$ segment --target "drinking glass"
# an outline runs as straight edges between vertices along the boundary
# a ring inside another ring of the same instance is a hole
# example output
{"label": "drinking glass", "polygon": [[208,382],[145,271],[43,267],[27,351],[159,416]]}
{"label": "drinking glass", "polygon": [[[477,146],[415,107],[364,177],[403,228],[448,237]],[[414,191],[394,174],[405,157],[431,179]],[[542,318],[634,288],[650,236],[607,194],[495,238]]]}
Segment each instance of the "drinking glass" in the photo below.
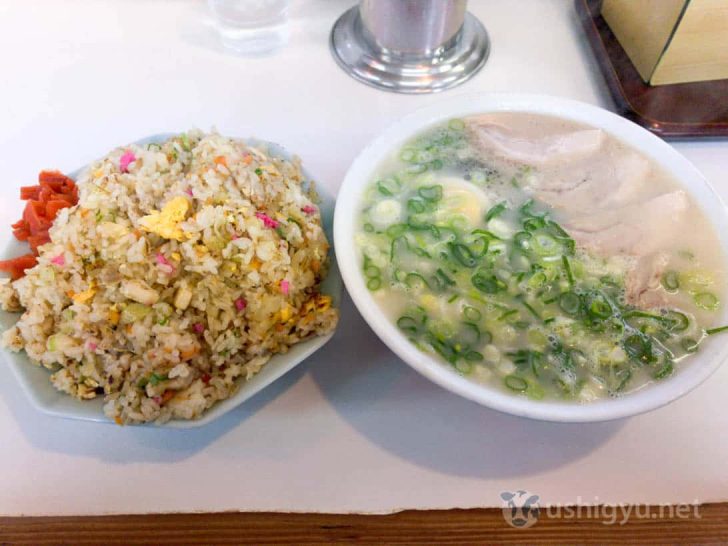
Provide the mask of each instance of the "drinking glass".
{"label": "drinking glass", "polygon": [[281,48],[288,42],[288,28],[287,23],[289,0],[208,0],[208,4],[214,18],[216,27],[223,43],[226,47],[242,54],[261,54]]}

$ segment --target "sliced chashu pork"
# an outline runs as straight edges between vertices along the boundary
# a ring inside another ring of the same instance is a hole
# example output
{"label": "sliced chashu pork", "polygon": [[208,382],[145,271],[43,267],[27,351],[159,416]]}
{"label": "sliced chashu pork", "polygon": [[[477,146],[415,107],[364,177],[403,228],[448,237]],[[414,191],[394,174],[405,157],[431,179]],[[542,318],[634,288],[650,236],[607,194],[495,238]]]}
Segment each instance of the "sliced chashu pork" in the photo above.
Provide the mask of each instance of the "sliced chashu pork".
{"label": "sliced chashu pork", "polygon": [[666,306],[668,302],[668,295],[661,287],[660,280],[669,262],[668,254],[661,252],[657,252],[638,259],[628,273],[625,280],[625,295],[627,303],[637,307],[646,309]]}
{"label": "sliced chashu pork", "polygon": [[564,133],[550,134],[535,138],[521,134],[501,124],[495,122],[488,116],[478,116],[468,120],[467,125],[473,144],[480,150],[508,159],[535,166],[542,166],[573,161],[595,154],[602,146],[605,139],[605,133],[598,129],[583,129]]}
{"label": "sliced chashu pork", "polygon": [[553,172],[539,172],[530,177],[528,190],[532,192],[535,198],[550,205],[556,209],[578,213],[621,206],[634,202],[645,190],[650,167],[649,163],[643,156],[628,150],[623,152],[604,154],[600,157],[570,165]]}
{"label": "sliced chashu pork", "polygon": [[647,160],[634,151],[603,150],[604,136],[603,131],[586,129],[534,138],[497,123],[485,115],[468,121],[471,142],[482,152],[541,168],[529,179],[529,189],[537,199],[561,211],[565,218],[563,225],[581,247],[603,256],[625,255],[634,257],[635,261],[625,279],[627,303],[643,308],[661,307],[667,305],[667,296],[658,284],[667,263],[667,256],[661,251],[679,229],[684,229],[685,211],[688,205],[687,197],[683,191],[670,192],[636,202],[644,192],[650,167]]}
{"label": "sliced chashu pork", "polygon": [[681,230],[687,229],[685,212],[688,206],[687,196],[682,190],[662,194],[642,202],[566,220],[563,225],[580,247],[603,256],[628,255],[637,258],[625,277],[625,295],[628,303],[644,309],[665,307],[668,303],[668,295],[660,286],[659,280],[668,262],[667,255],[661,251],[669,246],[669,242]]}
{"label": "sliced chashu pork", "polygon": [[582,215],[569,217],[563,220],[562,225],[571,235],[580,247],[603,256],[612,256],[617,254],[630,255],[639,257],[648,255],[668,247],[669,242],[679,230],[685,229],[685,213],[688,207],[688,198],[684,191],[679,190],[662,194],[637,203]]}

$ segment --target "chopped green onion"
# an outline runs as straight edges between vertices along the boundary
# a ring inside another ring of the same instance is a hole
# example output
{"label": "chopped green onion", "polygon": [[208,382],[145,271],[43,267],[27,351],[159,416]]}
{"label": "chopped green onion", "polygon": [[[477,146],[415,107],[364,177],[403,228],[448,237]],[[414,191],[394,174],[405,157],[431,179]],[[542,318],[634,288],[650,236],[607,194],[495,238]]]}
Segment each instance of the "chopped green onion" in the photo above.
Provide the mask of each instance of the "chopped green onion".
{"label": "chopped green onion", "polygon": [[505,283],[492,274],[487,274],[483,272],[477,272],[471,279],[473,286],[483,293],[492,294],[505,290],[508,287]]}
{"label": "chopped green onion", "polygon": [[414,272],[407,274],[405,278],[405,283],[409,288],[420,286],[429,288],[429,284],[425,278],[421,274]]}
{"label": "chopped green onion", "polygon": [[[473,255],[478,258],[484,256],[488,252],[490,241],[487,237],[479,237],[470,243],[469,248]],[[480,244],[480,249],[474,246],[478,243]]]}
{"label": "chopped green onion", "polygon": [[450,363],[455,364],[457,357],[457,353],[453,347],[450,344],[431,335],[429,340],[430,344],[437,353]]}
{"label": "chopped green onion", "polygon": [[482,353],[475,351],[472,350],[465,353],[464,358],[467,361],[472,362],[476,362],[484,360],[484,357]]}
{"label": "chopped green onion", "polygon": [[497,320],[500,321],[504,321],[509,318],[519,313],[516,309],[512,309],[506,311],[499,316]]}
{"label": "chopped green onion", "polygon": [[643,362],[649,362],[652,358],[652,346],[651,342],[641,335],[633,334],[625,339],[623,343],[624,349],[630,357]]}
{"label": "chopped green onion", "polygon": [[559,307],[566,313],[570,315],[576,315],[578,312],[581,305],[581,300],[577,294],[573,292],[565,292],[559,296],[558,303]]}
{"label": "chopped green onion", "polygon": [[425,203],[420,199],[416,198],[408,199],[407,206],[408,211],[414,214],[418,214],[424,212],[426,208]]}
{"label": "chopped green onion", "polygon": [[674,370],[674,367],[672,362],[668,360],[653,376],[656,379],[660,380],[665,378],[672,374]]}
{"label": "chopped green onion", "polygon": [[415,152],[413,149],[409,148],[404,148],[400,154],[400,159],[403,161],[408,162],[412,162],[415,158]]}
{"label": "chopped green onion", "polygon": [[381,278],[377,277],[373,277],[368,280],[366,285],[369,290],[371,291],[375,291],[382,287],[382,283]]}
{"label": "chopped green onion", "polygon": [[570,285],[573,286],[575,282],[569,260],[567,256],[563,255],[562,260],[563,267],[565,271],[567,279]]}
{"label": "chopped green onion", "polygon": [[502,214],[507,208],[507,205],[505,201],[501,201],[501,202],[495,205],[489,209],[485,217],[485,221],[486,223]]}
{"label": "chopped green onion", "polygon": [[472,321],[477,321],[481,319],[482,315],[480,311],[474,307],[468,306],[463,309],[463,315],[468,319]]}
{"label": "chopped green onion", "polygon": [[694,295],[694,300],[695,304],[699,307],[706,310],[716,310],[719,305],[719,301],[717,297],[711,293],[705,292]]}
{"label": "chopped green onion", "polygon": [[723,326],[719,327],[708,329],[704,332],[708,335],[712,335],[724,332],[724,331],[728,331],[728,326]]}
{"label": "chopped green onion", "polygon": [[469,247],[460,243],[449,242],[448,245],[450,252],[455,259],[462,265],[469,268],[473,268],[477,265],[478,261]]}
{"label": "chopped green onion", "polygon": [[600,319],[605,319],[610,317],[614,313],[610,305],[607,301],[600,297],[595,297],[591,302],[589,306],[589,314],[594,317]]}
{"label": "chopped green onion", "polygon": [[393,224],[388,227],[385,232],[390,238],[397,238],[407,231],[408,227],[406,224],[400,224]]}
{"label": "chopped green onion", "polygon": [[161,382],[167,380],[168,378],[167,374],[162,374],[152,373],[150,377],[149,378],[149,383],[150,383],[154,386],[155,386]]}
{"label": "chopped green onion", "polygon": [[442,199],[443,190],[441,185],[434,185],[430,186],[424,186],[418,189],[418,195],[424,200],[432,202],[436,202]]}
{"label": "chopped green onion", "polygon": [[440,290],[444,290],[448,286],[452,286],[456,284],[441,268],[438,268],[434,277],[435,282],[437,286]]}
{"label": "chopped green onion", "polygon": [[523,226],[526,231],[533,232],[545,226],[546,224],[544,219],[539,217],[528,217],[523,222]]}
{"label": "chopped green onion", "polygon": [[372,264],[369,264],[364,267],[364,271],[365,275],[369,278],[377,277],[381,276],[381,272],[380,268]]}
{"label": "chopped green onion", "polygon": [[472,235],[482,235],[486,237],[491,240],[500,240],[502,239],[493,233],[487,230],[480,229],[476,229],[471,232]]}
{"label": "chopped green onion", "polygon": [[394,261],[398,246],[401,247],[405,250],[409,248],[409,243],[406,237],[400,236],[393,240],[390,247],[390,261]]}
{"label": "chopped green onion", "polygon": [[411,249],[416,255],[430,259],[431,257],[429,253],[428,253],[423,249],[419,247],[412,247]]}
{"label": "chopped green onion", "polygon": [[538,215],[531,210],[531,209],[534,204],[534,199],[528,199],[519,207],[519,211],[522,215],[526,216],[537,217]]}
{"label": "chopped green onion", "polygon": [[663,320],[667,322],[669,326],[669,330],[672,331],[678,332],[687,330],[690,324],[688,316],[681,312],[673,310],[669,310],[663,318]]}
{"label": "chopped green onion", "polygon": [[514,375],[508,375],[504,378],[504,382],[507,388],[514,391],[519,392],[525,392],[528,387],[528,382],[524,379],[518,376]]}
{"label": "chopped green onion", "polygon": [[397,181],[391,178],[387,179],[377,181],[376,185],[379,192],[380,193],[385,196],[392,196],[399,190]]}
{"label": "chopped green onion", "polygon": [[532,275],[528,281],[528,286],[532,288],[538,288],[543,286],[546,284],[547,280],[546,274],[542,271],[538,271]]}
{"label": "chopped green onion", "polygon": [[553,256],[559,253],[562,248],[554,238],[546,234],[538,233],[533,236],[532,243],[531,245],[535,253],[541,256]]}
{"label": "chopped green onion", "polygon": [[671,291],[677,291],[680,286],[679,275],[675,270],[671,270],[664,273],[661,280],[663,286],[666,290]]}
{"label": "chopped green onion", "polygon": [[402,330],[409,333],[413,334],[417,333],[418,329],[418,322],[414,318],[410,316],[404,315],[397,320],[397,326]]}

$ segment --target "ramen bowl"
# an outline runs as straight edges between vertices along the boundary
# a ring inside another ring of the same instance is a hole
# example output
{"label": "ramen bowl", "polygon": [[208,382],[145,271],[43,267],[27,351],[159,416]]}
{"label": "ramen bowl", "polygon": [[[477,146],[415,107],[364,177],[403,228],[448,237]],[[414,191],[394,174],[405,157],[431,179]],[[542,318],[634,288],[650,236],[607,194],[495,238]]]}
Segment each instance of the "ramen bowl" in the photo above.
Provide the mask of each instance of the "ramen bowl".
{"label": "ramen bowl", "polygon": [[[571,100],[541,95],[489,94],[473,96],[461,96],[423,108],[394,123],[363,150],[350,167],[337,198],[334,222],[334,236],[339,267],[344,282],[357,308],[374,331],[393,352],[410,366],[435,383],[459,395],[488,407],[514,415],[543,420],[565,422],[593,422],[628,417],[655,409],[679,398],[699,385],[715,372],[728,355],[728,345],[710,336],[691,357],[691,361],[671,376],[624,395],[585,402],[537,400],[505,392],[490,385],[474,382],[432,354],[419,350],[386,313],[367,287],[367,280],[362,270],[362,261],[356,242],[365,193],[380,165],[405,143],[425,129],[448,120],[480,114],[505,113],[523,113],[553,117],[602,130],[668,173],[691,198],[714,229],[724,256],[728,253],[728,219],[721,199],[697,169],[670,145],[633,123],[602,108]],[[728,314],[724,308],[715,314],[715,323],[725,324],[728,320]]]}

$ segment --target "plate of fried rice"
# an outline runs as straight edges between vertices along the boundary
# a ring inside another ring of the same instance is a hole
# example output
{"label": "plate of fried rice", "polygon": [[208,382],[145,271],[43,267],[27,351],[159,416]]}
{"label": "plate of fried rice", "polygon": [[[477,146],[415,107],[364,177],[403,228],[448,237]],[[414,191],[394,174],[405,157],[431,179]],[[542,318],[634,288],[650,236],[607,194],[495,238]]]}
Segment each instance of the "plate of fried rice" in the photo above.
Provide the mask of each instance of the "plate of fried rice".
{"label": "plate of fried rice", "polygon": [[[334,198],[318,190],[298,160],[275,144],[193,131],[182,134],[151,137],[117,149],[69,176],[77,183],[77,203],[56,210],[46,237],[37,248],[36,265],[25,270],[17,280],[0,280],[2,343],[6,359],[31,400],[44,412],[62,417],[127,424],[152,424],[182,428],[202,425],[233,409],[316,351],[330,339],[337,324],[341,283],[330,246]],[[9,257],[20,254],[25,243],[13,241],[5,254]]]}

